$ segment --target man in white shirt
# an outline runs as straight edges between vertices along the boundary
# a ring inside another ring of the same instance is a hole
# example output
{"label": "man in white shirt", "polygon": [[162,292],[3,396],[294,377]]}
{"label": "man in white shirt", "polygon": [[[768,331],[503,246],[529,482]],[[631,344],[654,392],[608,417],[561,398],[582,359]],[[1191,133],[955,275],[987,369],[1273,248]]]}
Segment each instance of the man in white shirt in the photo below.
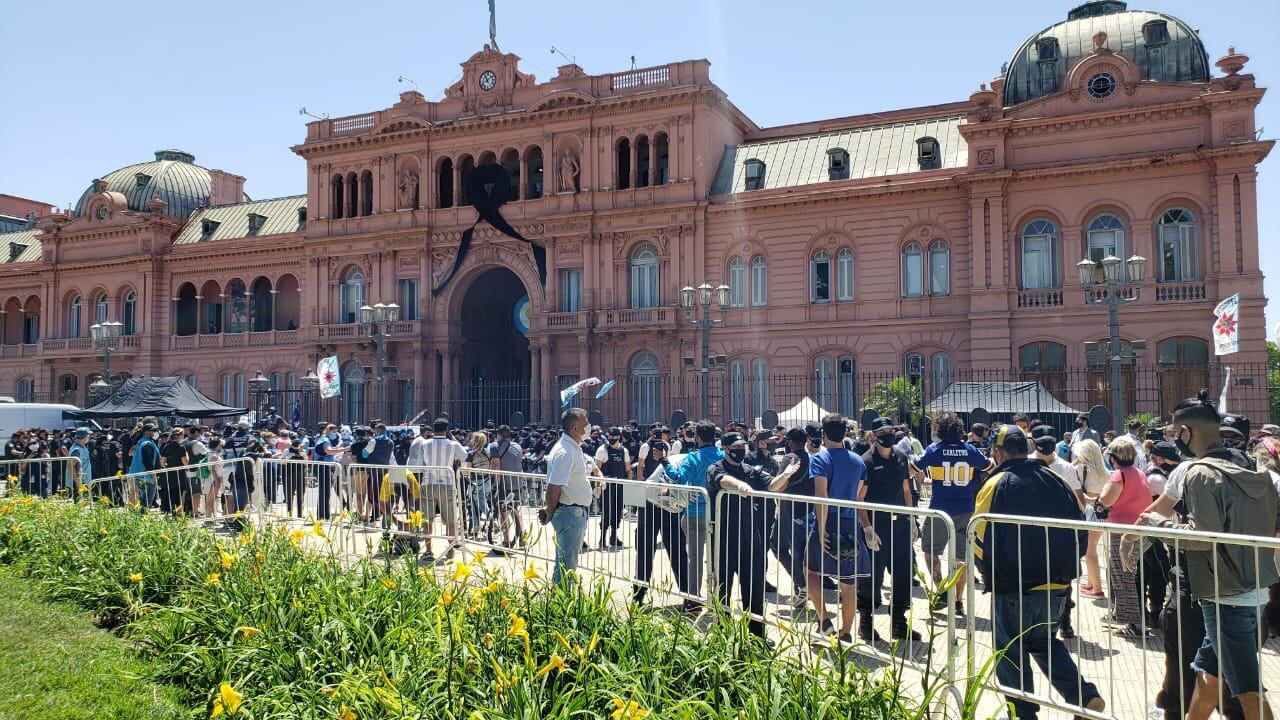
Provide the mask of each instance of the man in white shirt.
{"label": "man in white shirt", "polygon": [[[434,517],[438,514],[445,525],[447,534],[452,538],[455,533],[456,509],[459,503],[455,473],[467,456],[465,448],[459,443],[448,436],[449,424],[445,418],[438,418],[429,426],[421,426],[420,436],[411,444],[407,460],[408,469],[418,476],[422,491],[424,524],[422,532],[429,535]],[[451,556],[455,546],[451,545],[440,559],[444,560]],[[424,557],[425,562],[433,562],[429,544]]]}
{"label": "man in white shirt", "polygon": [[1142,423],[1135,420],[1128,423],[1128,432],[1119,436],[1117,439],[1122,439],[1128,441],[1135,447],[1136,457],[1134,466],[1145,472],[1147,465],[1147,460],[1143,447],[1143,441],[1139,436],[1143,428]]}
{"label": "man in white shirt", "polygon": [[555,564],[552,581],[558,585],[576,567],[587,525],[588,509],[592,500],[592,490],[588,478],[587,458],[579,445],[586,436],[587,414],[585,410],[574,407],[565,411],[561,418],[562,435],[549,454],[547,462],[547,487],[545,505],[538,513],[540,524],[551,524],[555,532]]}

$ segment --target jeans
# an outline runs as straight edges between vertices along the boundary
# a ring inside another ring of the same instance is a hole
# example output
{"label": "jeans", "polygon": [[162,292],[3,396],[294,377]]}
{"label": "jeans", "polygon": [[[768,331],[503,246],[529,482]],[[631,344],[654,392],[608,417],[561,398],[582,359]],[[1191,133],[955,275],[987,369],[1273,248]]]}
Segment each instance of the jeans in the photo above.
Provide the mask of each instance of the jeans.
{"label": "jeans", "polygon": [[157,488],[153,477],[141,477],[137,478],[137,487],[139,498],[140,510],[144,512],[154,507],[157,499]]}
{"label": "jeans", "polygon": [[1217,604],[1201,599],[1200,603],[1205,625],[1205,637],[1191,665],[1193,669],[1224,679],[1234,698],[1245,693],[1258,693],[1261,689],[1257,619],[1258,607]]}
{"label": "jeans", "polygon": [[706,560],[705,555],[707,531],[707,522],[705,517],[692,517],[687,514],[682,517],[680,525],[686,539],[687,547],[687,554],[688,584],[684,589],[687,594],[698,596],[701,591],[703,574]]}
{"label": "jeans", "polygon": [[[1049,678],[1050,684],[1069,704],[1082,706],[1099,694],[1096,686],[1082,680],[1075,662],[1064,644],[1056,635],[1057,625],[1068,590],[1042,591],[996,592],[993,604],[994,640],[996,650],[1005,649],[1005,654],[996,667],[997,679],[1001,685],[1028,693],[1034,693],[1032,659]],[[1037,717],[1039,706],[1024,700],[1008,697],[1020,720],[1032,720]]]}
{"label": "jeans", "polygon": [[555,513],[550,522],[555,532],[555,566],[553,572],[553,583],[559,585],[568,572],[577,569],[578,557],[586,530],[588,515],[585,507],[561,505],[556,508]]}

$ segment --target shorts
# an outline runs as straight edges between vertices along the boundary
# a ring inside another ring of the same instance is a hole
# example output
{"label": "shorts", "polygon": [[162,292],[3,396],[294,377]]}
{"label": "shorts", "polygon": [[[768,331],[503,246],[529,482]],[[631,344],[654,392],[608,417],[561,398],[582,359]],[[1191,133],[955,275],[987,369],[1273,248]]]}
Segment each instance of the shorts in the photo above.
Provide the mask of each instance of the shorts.
{"label": "shorts", "polygon": [[1257,618],[1258,607],[1223,605],[1201,600],[1201,609],[1205,622],[1205,638],[1190,665],[1193,670],[1206,673],[1225,680],[1230,693],[1235,697],[1245,693],[1257,693],[1261,691]]}
{"label": "shorts", "polygon": [[[935,557],[940,556],[946,551],[948,544],[948,535],[945,523],[936,516],[927,516],[924,520],[924,525],[921,535],[921,549],[927,555]],[[963,513],[951,516],[955,531],[955,551],[958,561],[963,562],[967,539],[967,529],[972,513]]]}
{"label": "shorts", "polygon": [[452,485],[423,485],[423,513],[424,519],[432,519],[438,514],[443,522],[447,525],[455,524],[455,499]]}
{"label": "shorts", "polygon": [[859,577],[870,577],[871,565],[869,556],[862,533],[855,518],[839,518],[831,517],[828,521],[828,542],[836,543],[836,537],[856,537],[856,558],[837,557],[824,550],[817,526],[811,521],[807,539],[807,570],[818,573],[836,580],[845,585],[854,585]]}

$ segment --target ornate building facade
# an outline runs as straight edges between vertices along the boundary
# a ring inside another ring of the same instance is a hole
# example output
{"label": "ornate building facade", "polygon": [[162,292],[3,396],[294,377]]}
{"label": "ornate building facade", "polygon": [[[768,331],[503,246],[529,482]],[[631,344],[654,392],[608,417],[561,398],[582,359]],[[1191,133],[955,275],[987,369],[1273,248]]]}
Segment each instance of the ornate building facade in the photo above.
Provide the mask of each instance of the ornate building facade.
{"label": "ornate building facade", "polygon": [[[1178,19],[1105,0],[1086,4],[1020,45],[1002,75],[962,101],[777,127],[760,128],[711,81],[709,63],[697,60],[595,76],[570,63],[542,83],[519,69],[519,57],[486,48],[462,63],[462,78],[436,102],[410,91],[385,110],[311,122],[294,151],[307,161],[306,195],[250,202],[237,175],[199,167],[191,155],[173,150],[94,180],[75,208],[48,214],[2,240],[0,392],[81,401],[102,366],[88,334],[94,321],[121,321],[126,332],[111,369],[134,375],[182,375],[220,401],[248,404],[247,379],[261,371],[276,388],[290,388],[322,356],[339,355],[350,385],[341,414],[362,415],[374,349],[358,322],[362,305],[399,304],[385,360],[399,372],[380,414],[392,417],[445,407],[506,382],[506,406],[545,419],[560,405],[556,390],[582,377],[619,378],[613,417],[662,418],[702,338],[679,305],[683,286],[728,285],[723,322],[711,331],[711,355],[724,357],[716,414],[749,417],[806,393],[825,407],[851,412],[860,405],[865,373],[921,374],[939,391],[966,372],[988,368],[1032,377],[1065,394],[1069,368],[1088,372],[1089,397],[1105,397],[1109,376],[1085,354],[1085,342],[1107,339],[1106,308],[1091,303],[1074,266],[1083,257],[1148,257],[1147,270],[1123,311],[1123,337],[1147,342],[1148,361],[1162,370],[1146,409],[1156,412],[1210,378],[1212,308],[1219,299],[1240,293],[1240,365],[1265,362],[1262,279],[1258,255],[1256,168],[1274,143],[1256,139],[1254,109],[1264,94],[1232,48],[1213,67],[1196,33]],[[445,283],[465,230],[478,220],[467,181],[481,165],[499,165],[511,182],[503,218],[548,254],[544,285],[529,245],[481,222],[455,277]]]}

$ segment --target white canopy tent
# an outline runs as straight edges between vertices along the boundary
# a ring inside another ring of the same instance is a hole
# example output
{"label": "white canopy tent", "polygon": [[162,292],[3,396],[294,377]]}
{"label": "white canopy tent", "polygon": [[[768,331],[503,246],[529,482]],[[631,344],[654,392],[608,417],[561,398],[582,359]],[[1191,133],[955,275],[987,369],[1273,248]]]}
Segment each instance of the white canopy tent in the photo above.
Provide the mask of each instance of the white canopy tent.
{"label": "white canopy tent", "polygon": [[[817,404],[812,398],[806,396],[790,409],[778,413],[778,424],[788,427],[800,427],[809,422],[820,422],[822,418],[830,412]],[[754,421],[755,427],[761,427],[761,417],[755,417]]]}

